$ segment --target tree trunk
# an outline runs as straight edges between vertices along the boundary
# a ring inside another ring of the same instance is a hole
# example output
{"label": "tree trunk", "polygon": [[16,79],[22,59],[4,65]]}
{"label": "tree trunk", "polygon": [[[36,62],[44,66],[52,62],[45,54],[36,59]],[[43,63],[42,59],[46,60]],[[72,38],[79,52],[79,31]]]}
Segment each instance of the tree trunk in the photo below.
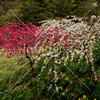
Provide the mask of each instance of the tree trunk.
{"label": "tree trunk", "polygon": [[30,57],[28,56],[27,49],[28,46],[25,46],[25,52],[26,58],[28,58],[30,62],[30,65],[32,69],[32,77],[33,75],[34,70],[33,67],[33,63]]}

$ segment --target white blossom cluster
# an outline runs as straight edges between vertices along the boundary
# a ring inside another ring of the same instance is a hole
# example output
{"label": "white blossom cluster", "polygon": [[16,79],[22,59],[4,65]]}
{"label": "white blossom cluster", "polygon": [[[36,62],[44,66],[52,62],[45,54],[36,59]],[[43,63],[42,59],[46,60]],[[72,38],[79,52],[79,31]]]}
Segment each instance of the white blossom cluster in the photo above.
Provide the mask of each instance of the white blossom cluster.
{"label": "white blossom cluster", "polygon": [[[67,62],[69,59],[71,54],[71,58],[70,61],[73,61],[73,59],[75,56],[75,54],[80,55],[80,59],[79,59],[78,63],[80,63],[80,61],[85,54],[86,59],[88,64],[88,56],[91,62],[93,62],[93,54],[92,50],[97,39],[100,39],[100,24],[98,20],[92,27],[90,26],[88,26],[88,24],[83,21],[81,21],[81,18],[73,18],[75,19],[70,19],[54,20],[49,20],[41,21],[42,25],[40,26],[45,28],[44,29],[43,34],[46,34],[46,33],[48,30],[52,30],[54,29],[59,31],[59,35],[63,35],[62,36],[58,42],[54,43],[54,47],[48,46],[44,49],[43,47],[39,47],[38,53],[40,53],[40,55],[39,57],[35,57],[36,60],[42,58],[40,57],[44,58],[45,56],[44,63],[46,65],[41,68],[41,74],[40,72],[38,81],[39,80],[41,75],[42,74],[44,69],[49,62],[49,61],[53,56],[55,59],[55,64],[61,64],[63,62]],[[58,92],[58,86],[56,84],[57,80],[59,79],[57,75],[56,69],[52,70],[53,69],[52,68],[51,66],[49,70],[48,69],[48,74],[50,74],[53,70],[53,73],[55,73],[54,80],[55,78],[54,83],[56,87],[56,91]],[[70,36],[67,41],[66,41],[64,41],[64,35],[71,33]],[[52,34],[51,40],[53,40],[55,33],[55,31],[51,32],[48,32],[47,34]],[[66,48],[63,48],[63,43],[67,43],[69,46]],[[62,58],[58,59],[59,55],[63,52],[65,52]],[[74,20],[78,20],[82,22],[79,23],[76,23],[72,21]],[[45,38],[43,42],[43,46],[45,46],[46,40],[48,38]],[[52,88],[52,84],[51,83],[48,90],[50,90]],[[64,49],[61,52],[61,47],[62,48]],[[49,48],[49,51],[46,50]],[[89,30],[90,28],[91,27],[91,30]],[[62,47],[59,46],[62,45]],[[63,64],[66,65],[66,63]],[[92,17],[93,19],[93,16]]]}
{"label": "white blossom cluster", "polygon": [[[94,44],[96,40],[96,36],[95,33],[98,34],[100,34],[100,31],[93,33],[95,31],[100,29],[99,26],[100,28],[100,23],[97,21],[92,27],[90,31],[89,30],[91,26],[88,26],[88,23],[85,23],[85,22],[81,20],[81,18],[74,17],[73,19],[69,19],[55,20],[47,20],[40,22],[44,24],[41,25],[47,29],[57,29],[61,35],[62,33],[63,35],[61,39],[60,37],[60,40],[58,44],[60,43],[60,45],[63,40],[63,38],[66,33],[67,31],[67,33],[71,32],[71,36],[74,37],[76,43],[77,41],[79,44],[80,45],[76,47],[77,49],[68,48],[68,51],[72,52],[72,58],[73,56],[75,51],[78,50],[78,52],[75,52],[81,55],[80,56],[81,59],[84,54],[85,56],[85,52],[86,52],[90,51],[89,55],[91,59],[92,57],[92,52],[93,44]],[[96,19],[96,17],[94,14],[92,17],[91,15],[91,20]],[[78,20],[78,23],[73,22],[74,20]],[[69,42],[69,44],[73,46],[74,46],[74,44],[72,45],[72,42]],[[97,37],[100,38],[100,36]],[[71,39],[68,40],[71,41]],[[62,45],[64,43],[63,41]],[[93,60],[92,58],[91,62]],[[64,31],[61,31],[62,30]],[[73,61],[73,58],[72,59]]]}

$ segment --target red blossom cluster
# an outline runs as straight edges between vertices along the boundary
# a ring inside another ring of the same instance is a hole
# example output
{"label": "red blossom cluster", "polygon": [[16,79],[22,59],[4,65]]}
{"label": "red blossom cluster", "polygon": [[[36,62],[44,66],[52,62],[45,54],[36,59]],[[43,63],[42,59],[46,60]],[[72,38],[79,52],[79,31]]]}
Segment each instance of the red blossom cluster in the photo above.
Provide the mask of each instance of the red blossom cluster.
{"label": "red blossom cluster", "polygon": [[[40,46],[42,46],[44,48],[49,45],[50,46],[54,46],[54,43],[57,43],[63,36],[64,34],[64,37],[61,44],[62,47],[62,45],[66,47],[66,48],[70,46],[68,45],[74,42],[74,40],[72,41],[68,40],[69,38],[73,38],[69,35],[72,33],[63,33],[63,30],[61,35],[60,33],[59,35],[59,31],[52,29],[54,30],[47,30],[43,27],[38,27],[34,25],[31,23],[16,23],[4,22],[4,24],[3,28],[0,28],[0,49],[4,49],[3,51],[3,55],[6,51],[8,53],[7,56],[8,58],[16,54],[18,56],[20,54],[26,53],[25,52],[25,48],[27,45],[27,49],[28,53],[35,49],[36,53]],[[38,45],[36,46],[36,45],[38,42]],[[34,48],[35,46],[37,47],[36,48]]]}

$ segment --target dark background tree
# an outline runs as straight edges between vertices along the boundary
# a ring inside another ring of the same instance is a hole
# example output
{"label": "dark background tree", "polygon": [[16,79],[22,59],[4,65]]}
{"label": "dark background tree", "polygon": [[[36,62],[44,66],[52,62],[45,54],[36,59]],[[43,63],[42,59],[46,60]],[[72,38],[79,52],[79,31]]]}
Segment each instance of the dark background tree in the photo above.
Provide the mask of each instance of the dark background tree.
{"label": "dark background tree", "polygon": [[[68,15],[76,15],[82,17],[90,8],[91,10],[92,11],[88,14],[91,16],[93,14],[97,15],[96,16],[100,15],[100,1],[98,0],[9,0],[9,3],[8,0],[0,0],[0,23],[3,23],[5,21],[9,21],[13,22],[13,21],[17,20],[9,11],[10,8],[22,21],[27,22],[31,22],[36,25],[40,25],[37,23],[42,20],[49,19],[64,17],[64,18]],[[98,5],[94,10],[92,4],[94,2],[98,2]]]}

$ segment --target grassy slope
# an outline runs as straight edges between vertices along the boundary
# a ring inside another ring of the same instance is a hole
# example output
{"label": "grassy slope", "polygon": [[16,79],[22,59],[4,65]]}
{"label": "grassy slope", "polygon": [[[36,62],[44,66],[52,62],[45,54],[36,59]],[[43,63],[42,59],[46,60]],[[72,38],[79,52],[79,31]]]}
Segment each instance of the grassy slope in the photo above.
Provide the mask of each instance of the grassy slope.
{"label": "grassy slope", "polygon": [[[37,76],[36,77],[34,80],[31,78],[31,73],[27,74],[18,84],[14,85],[30,68],[29,63],[29,61],[24,59],[24,56],[14,57],[12,57],[8,59],[4,56],[0,56],[0,100],[39,100],[37,99],[46,100],[57,100],[55,99],[63,100],[61,99],[65,100],[67,97],[71,100],[77,98],[82,98],[82,97],[84,94],[89,97],[90,96],[89,91],[71,72],[66,68],[62,65],[59,65],[57,71],[59,77],[58,86],[62,86],[64,90],[60,90],[59,88],[59,94],[55,92],[55,87],[54,87],[49,91],[48,92],[48,88],[53,77],[54,77],[52,71],[50,75],[46,74],[48,73],[48,69],[51,67],[53,68],[54,65],[52,61],[50,61],[50,64],[48,64],[46,69],[44,71],[40,78],[41,78],[39,82],[37,82],[37,77],[38,75],[41,71],[41,67],[43,66],[43,62],[45,62],[41,60],[38,64],[38,68],[39,67],[36,72],[35,72]],[[73,62],[67,64],[68,66],[86,85],[92,89],[93,83],[92,75],[91,72],[90,68],[84,61],[83,59],[80,64],[76,63],[75,64],[77,56]],[[98,84],[95,85],[95,89],[93,94],[91,94],[92,99],[93,98],[97,98],[97,100],[99,99],[100,89],[100,78],[98,81]],[[100,67],[96,66],[95,66],[98,77],[100,76]],[[61,95],[64,91],[66,94],[66,96]],[[66,77],[68,77],[68,81],[65,80]],[[10,90],[13,86],[15,87],[11,90]],[[64,75],[64,77],[61,76]],[[59,73],[61,73],[62,71],[62,74]],[[67,93],[66,91],[67,89]],[[60,69],[60,72],[59,71]]]}
{"label": "grassy slope", "polygon": [[[0,56],[0,100],[1,100],[2,96],[5,97],[6,97],[6,92],[8,92],[9,90],[9,93],[14,91],[10,91],[10,88],[25,74],[28,70],[28,68],[30,68],[28,65],[28,63],[26,59],[25,61],[23,54],[22,56],[16,57],[15,56],[10,58],[6,58],[6,56]],[[24,87],[22,83],[20,87],[20,85],[18,87],[17,85],[14,87],[15,89],[21,87]]]}

